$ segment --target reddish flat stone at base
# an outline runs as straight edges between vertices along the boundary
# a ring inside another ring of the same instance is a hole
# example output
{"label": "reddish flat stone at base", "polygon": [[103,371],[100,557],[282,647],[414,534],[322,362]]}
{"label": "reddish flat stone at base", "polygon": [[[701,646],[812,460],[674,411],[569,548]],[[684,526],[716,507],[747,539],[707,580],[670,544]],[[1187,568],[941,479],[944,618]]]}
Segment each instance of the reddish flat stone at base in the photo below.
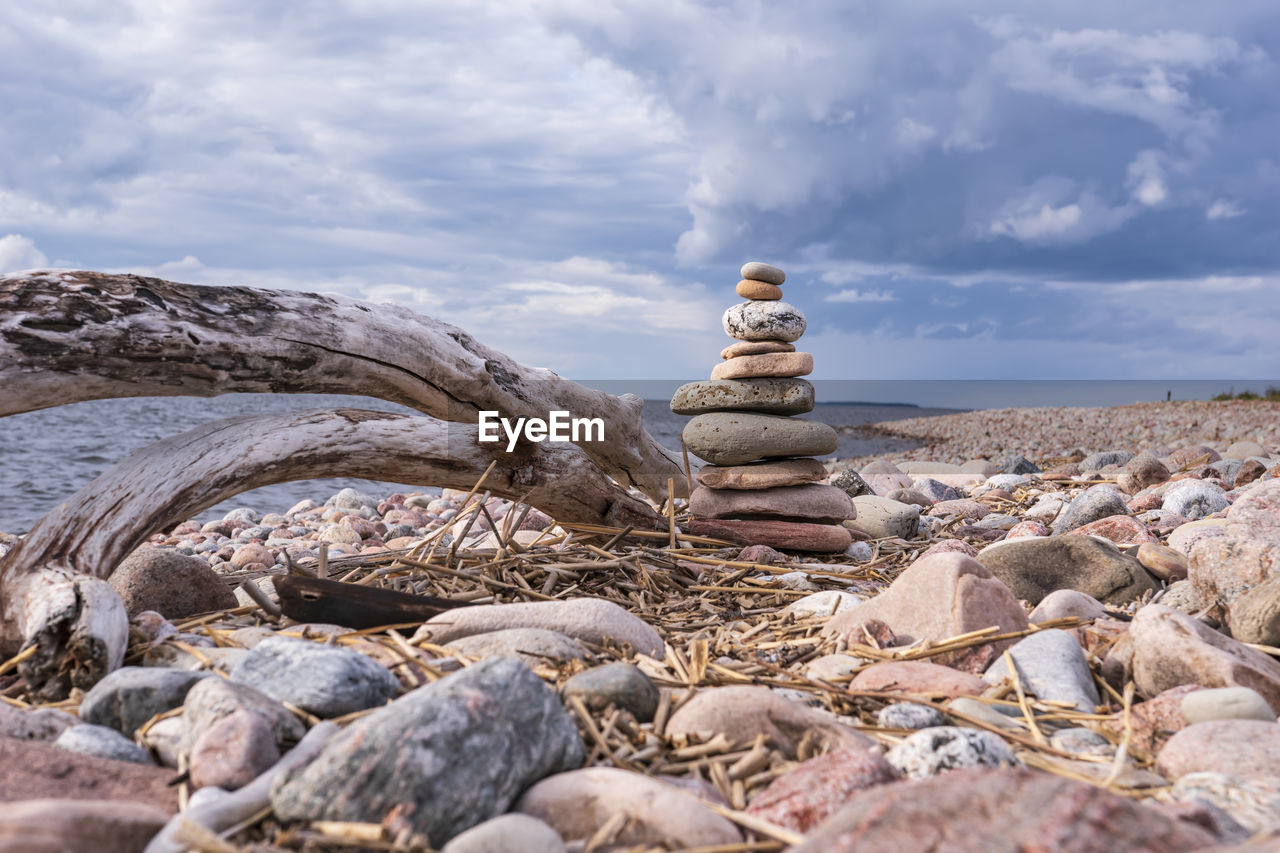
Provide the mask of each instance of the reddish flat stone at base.
{"label": "reddish flat stone at base", "polygon": [[848,530],[838,525],[829,525],[795,522],[756,520],[751,521],[698,519],[687,525],[690,534],[723,539],[741,545],[762,544],[778,549],[819,553],[842,553],[853,541]]}
{"label": "reddish flat stone at base", "polygon": [[177,812],[177,788],[166,785],[174,775],[172,770],[73,753],[46,744],[0,737],[0,802],[46,798],[86,800],[125,800],[148,804],[172,813]]}

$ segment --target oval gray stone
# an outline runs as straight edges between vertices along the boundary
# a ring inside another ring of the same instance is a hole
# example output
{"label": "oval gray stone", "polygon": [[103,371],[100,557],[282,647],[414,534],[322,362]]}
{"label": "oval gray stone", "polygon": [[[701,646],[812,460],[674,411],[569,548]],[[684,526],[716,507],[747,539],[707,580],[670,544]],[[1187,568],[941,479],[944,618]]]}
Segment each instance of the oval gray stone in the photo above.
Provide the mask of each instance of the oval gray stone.
{"label": "oval gray stone", "polygon": [[1107,604],[1126,604],[1139,598],[1148,590],[1159,590],[1159,584],[1136,559],[1113,546],[1088,536],[1023,537],[995,544],[982,550],[976,558],[1017,596],[1037,606],[1050,592],[1061,589],[1074,589]]}
{"label": "oval gray stone", "polygon": [[761,281],[780,286],[785,283],[786,277],[785,273],[780,267],[760,262],[749,262],[740,267],[740,275],[742,279]]}
{"label": "oval gray stone", "polygon": [[[1039,699],[1073,703],[1082,713],[1093,713],[1099,702],[1098,692],[1083,650],[1072,634],[1059,629],[1049,629],[1032,634],[1017,642],[1007,651],[1020,675],[1022,687]],[[985,671],[984,680],[990,684],[998,683],[1010,675],[1006,660],[1002,655]]]}
{"label": "oval gray stone", "polygon": [[1254,719],[1274,722],[1277,718],[1276,714],[1258,692],[1247,687],[1237,686],[1197,690],[1184,696],[1180,706],[1183,716],[1189,724],[1221,719]]}
{"label": "oval gray stone", "polygon": [[109,759],[149,765],[154,763],[146,751],[133,741],[114,729],[106,726],[84,724],[67,728],[53,743],[55,747],[72,752]]}
{"label": "oval gray stone", "polygon": [[759,459],[825,455],[835,452],[839,438],[833,428],[823,423],[763,414],[727,412],[716,412],[696,416],[685,427],[681,436],[689,450],[702,459],[717,465],[738,465]]}
{"label": "oval gray stone", "polygon": [[154,667],[124,667],[108,674],[84,696],[79,709],[79,714],[83,722],[110,727],[131,738],[137,729],[154,716],[182,705],[190,689],[201,679],[214,677],[212,673]]}
{"label": "oval gray stone", "polygon": [[697,415],[712,412],[729,410],[787,415],[806,413],[813,410],[815,397],[814,387],[807,380],[796,378],[758,378],[737,380],[712,380],[687,383],[675,391],[670,404],[671,412],[682,415]]}
{"label": "oval gray stone", "polygon": [[1129,511],[1123,495],[1110,485],[1095,485],[1075,496],[1053,525],[1053,535],[1065,533],[1089,523],[1104,518],[1119,515],[1128,515]]}
{"label": "oval gray stone", "polygon": [[567,697],[579,696],[590,711],[602,711],[611,703],[628,710],[641,722],[647,722],[652,720],[660,699],[659,691],[649,678],[636,666],[623,660],[587,670],[572,677],[563,685],[562,692]]}
{"label": "oval gray stone", "polygon": [[230,673],[231,680],[254,688],[275,700],[287,702],[319,717],[335,717],[381,705],[398,693],[399,683],[386,668],[369,658],[349,649],[285,637],[274,637],[261,641]]}
{"label": "oval gray stone", "polygon": [[517,659],[499,657],[486,660],[417,689],[362,718],[334,737],[315,760],[276,787],[270,799],[277,816],[286,820],[321,820],[381,823],[393,809],[400,811],[413,831],[426,835],[433,847],[441,846],[463,831],[509,810],[517,795],[541,778],[578,767],[584,759],[584,745],[575,723],[554,691]]}
{"label": "oval gray stone", "polygon": [[725,312],[721,320],[724,330],[730,337],[744,341],[767,340],[780,340],[786,342],[793,342],[802,336],[806,327],[805,317],[797,307],[782,301],[750,301],[731,306]]}

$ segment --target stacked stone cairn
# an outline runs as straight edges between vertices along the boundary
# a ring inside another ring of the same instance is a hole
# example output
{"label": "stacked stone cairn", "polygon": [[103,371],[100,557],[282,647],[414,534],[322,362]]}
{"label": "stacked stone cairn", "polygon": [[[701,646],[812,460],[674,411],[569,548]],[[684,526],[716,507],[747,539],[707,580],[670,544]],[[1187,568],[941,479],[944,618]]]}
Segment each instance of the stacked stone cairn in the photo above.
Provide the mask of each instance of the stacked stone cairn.
{"label": "stacked stone cairn", "polygon": [[736,293],[748,301],[730,307],[723,316],[723,328],[735,342],[720,353],[724,360],[713,368],[710,380],[685,384],[676,391],[670,405],[674,413],[694,416],[683,430],[683,441],[690,452],[710,463],[699,470],[690,502],[691,534],[711,536],[741,544],[820,553],[844,552],[851,543],[851,534],[840,522],[856,517],[854,506],[843,489],[821,483],[829,474],[816,456],[835,452],[838,434],[827,424],[793,417],[813,410],[815,397],[813,385],[800,377],[812,373],[813,355],[796,351],[794,343],[805,332],[806,322],[801,310],[781,300],[785,273],[775,266],[751,261],[742,267]]}

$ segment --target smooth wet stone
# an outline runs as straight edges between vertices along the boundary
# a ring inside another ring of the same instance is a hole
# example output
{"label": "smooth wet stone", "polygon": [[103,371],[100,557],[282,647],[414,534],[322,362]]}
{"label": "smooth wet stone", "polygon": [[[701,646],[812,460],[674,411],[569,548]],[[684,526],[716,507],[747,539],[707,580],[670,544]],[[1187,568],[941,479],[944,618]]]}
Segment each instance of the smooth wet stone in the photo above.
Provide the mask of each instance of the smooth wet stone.
{"label": "smooth wet stone", "polygon": [[758,340],[780,340],[792,343],[803,335],[806,325],[805,317],[799,309],[783,300],[766,302],[754,301],[737,304],[726,310],[722,318],[722,325],[726,334],[737,340],[751,341]]}
{"label": "smooth wet stone", "polygon": [[845,522],[845,526],[864,534],[873,539],[887,538],[914,539],[918,532],[921,507],[912,504],[908,504],[875,495],[862,495],[852,500],[857,516]]}
{"label": "smooth wet stone", "polygon": [[558,833],[544,822],[528,815],[516,813],[509,813],[488,820],[457,835],[441,849],[441,853],[565,853],[566,848]]}
{"label": "smooth wet stone", "polygon": [[902,779],[901,774],[875,751],[843,748],[805,761],[780,776],[752,799],[746,811],[752,816],[800,833],[807,833],[819,825],[859,792],[871,787]]}
{"label": "smooth wet stone", "polygon": [[237,607],[236,598],[225,580],[202,558],[184,555],[172,549],[145,546],[134,551],[122,561],[108,579],[108,583],[120,596],[130,617],[145,611],[155,611],[173,619]]}
{"label": "smooth wet stone", "polygon": [[0,814],[0,850],[16,853],[140,853],[169,820],[169,812],[146,803],[121,801],[94,801],[87,799],[54,799],[42,798],[6,803]]}
{"label": "smooth wet stone", "polygon": [[836,450],[838,437],[834,429],[825,423],[763,414],[747,413],[717,412],[697,416],[686,425],[682,433],[685,444],[692,453],[714,465],[739,465],[765,458],[826,455]]}
{"label": "smooth wet stone", "polygon": [[745,355],[755,355],[774,352],[796,352],[796,345],[782,341],[764,340],[766,341],[739,341],[724,348],[721,352],[721,357],[725,360]]}
{"label": "smooth wet stone", "polygon": [[49,742],[56,740],[66,729],[81,723],[80,719],[74,715],[61,710],[50,708],[19,708],[0,701],[0,737],[22,740]]}
{"label": "smooth wet stone", "polygon": [[710,380],[728,380],[773,377],[798,377],[807,375],[813,371],[813,358],[811,353],[795,352],[741,356],[720,362],[713,367]]}
{"label": "smooth wet stone", "polygon": [[637,773],[611,767],[591,767],[558,774],[538,782],[522,795],[514,809],[544,821],[562,838],[571,843],[587,841],[609,821],[621,819],[613,844],[628,848],[662,845],[667,849],[684,849],[741,843],[742,837],[736,826],[710,809],[697,798],[668,783]]}
{"label": "smooth wet stone", "polygon": [[[1059,629],[1048,629],[1030,635],[1018,641],[1007,651],[1020,675],[1024,689],[1039,699],[1072,703],[1082,713],[1093,713],[1100,700],[1089,666],[1081,646],[1071,634]],[[983,679],[989,684],[996,684],[1011,676],[1005,659],[1001,656],[987,669]]]}
{"label": "smooth wet stone", "polygon": [[1037,604],[1051,592],[1060,589],[1072,589],[1085,593],[1106,604],[1126,604],[1159,587],[1159,583],[1145,571],[1137,560],[1112,545],[1087,536],[1055,536],[1051,537],[1022,538],[985,547],[977,559],[1010,588],[1018,598]]}
{"label": "smooth wet stone", "polygon": [[508,811],[517,796],[541,778],[580,766],[584,758],[583,742],[571,715],[565,710],[557,694],[520,661],[509,658],[491,658],[419,688],[357,720],[333,738],[314,761],[273,789],[271,801],[277,817],[286,820],[326,820],[380,823],[393,812],[415,832],[426,835],[433,846],[440,846],[466,829]]}
{"label": "smooth wet stone", "polygon": [[877,713],[877,722],[880,727],[916,730],[947,725],[947,716],[933,706],[910,702],[899,702],[887,705]]}
{"label": "smooth wet stone", "polygon": [[729,410],[787,415],[800,414],[812,411],[814,404],[814,387],[807,380],[791,378],[754,378],[750,379],[720,379],[687,383],[676,390],[670,404],[671,412],[683,415],[696,415],[718,411]]}
{"label": "smooth wet stone", "polygon": [[149,754],[132,740],[113,728],[99,725],[84,724],[67,728],[52,744],[57,748],[80,754],[115,760],[147,765],[153,764]]}
{"label": "smooth wet stone", "polygon": [[779,267],[761,262],[753,262],[745,263],[740,269],[740,277],[744,279],[760,281],[779,286],[785,283],[786,277],[785,272]]}
{"label": "smooth wet stone", "polygon": [[1277,715],[1258,692],[1246,687],[1226,687],[1197,690],[1182,698],[1181,711],[1188,723],[1198,723],[1221,719],[1251,719],[1276,723]]}
{"label": "smooth wet stone", "polygon": [[108,674],[84,696],[79,709],[80,718],[86,723],[108,726],[131,738],[137,729],[154,716],[182,705],[188,693],[199,680],[214,677],[212,673],[150,667],[124,667]]}
{"label": "smooth wet stone", "polygon": [[790,848],[790,853],[861,853],[867,851],[974,853],[1023,853],[1027,851],[1074,851],[1080,853],[1189,853],[1212,847],[1217,839],[1206,831],[1163,814],[1135,800],[1083,782],[1040,771],[1001,769],[966,769],[945,773],[932,778],[882,785],[861,792],[805,838],[803,843]]}
{"label": "smooth wet stone", "polygon": [[1087,594],[1069,589],[1060,589],[1046,595],[1031,613],[1029,620],[1032,624],[1036,624],[1071,617],[1079,617],[1085,619],[1096,619],[1105,617],[1107,613],[1103,604]]}
{"label": "smooth wet stone", "polygon": [[578,598],[565,601],[543,602],[521,602],[475,606],[450,610],[433,617],[421,626],[412,638],[411,643],[426,640],[439,644],[446,644],[463,637],[509,628],[543,628],[595,645],[630,646],[635,652],[659,659],[665,657],[665,644],[655,630],[642,620],[612,602],[590,598]]}
{"label": "smooth wet stone", "polygon": [[1220,719],[1188,725],[1172,736],[1159,752],[1156,761],[1156,770],[1171,781],[1193,772],[1219,772],[1242,779],[1276,777],[1280,759],[1280,723],[1250,719]]}
{"label": "smooth wet stone", "polygon": [[838,487],[852,498],[875,493],[872,488],[854,468],[847,468],[831,476],[830,485]]}
{"label": "smooth wet stone", "polygon": [[949,770],[974,767],[1014,767],[1020,764],[1004,740],[990,732],[953,726],[938,726],[917,731],[886,752],[886,760],[908,778],[919,779],[930,777]]}
{"label": "smooth wet stone", "polygon": [[231,680],[254,688],[276,700],[289,703],[322,718],[335,717],[379,706],[396,695],[400,686],[394,676],[384,667],[363,655],[345,648],[285,637],[275,637],[260,642],[230,673]]}
{"label": "smooth wet stone", "polygon": [[195,741],[189,760],[191,784],[194,788],[216,787],[231,791],[247,785],[279,760],[280,754],[270,721],[256,713],[242,709],[219,719]]}
{"label": "smooth wet stone", "polygon": [[1128,633],[1132,643],[1132,677],[1138,688],[1144,695],[1152,695],[1182,684],[1196,684],[1206,687],[1244,686],[1256,690],[1273,710],[1280,710],[1280,662],[1214,630],[1195,618],[1159,604],[1148,604],[1135,614]]}
{"label": "smooth wet stone", "polygon": [[[872,619],[886,623],[903,644],[923,640],[936,642],[984,628],[998,626],[1002,632],[1023,631],[1028,625],[1026,613],[1011,592],[979,562],[961,553],[951,552],[920,558],[901,573],[886,590],[876,597],[832,618],[823,629],[824,636],[843,636]],[[983,669],[1013,640],[1006,640],[939,655],[933,659],[938,664],[967,665]]]}
{"label": "smooth wet stone", "polygon": [[721,733],[732,743],[751,744],[759,734],[764,736],[766,743],[793,757],[803,737],[817,737],[827,748],[871,748],[875,743],[828,712],[789,700],[767,686],[736,685],[700,689],[695,696],[675,711],[668,720],[665,734],[670,738],[696,736],[705,742]]}
{"label": "smooth wet stone", "polygon": [[853,541],[850,531],[840,525],[831,525],[775,520],[695,519],[686,526],[690,534],[722,539],[740,545],[765,545],[778,549],[816,553],[840,553],[846,550]]}
{"label": "smooth wet stone", "polygon": [[641,722],[647,722],[652,720],[660,699],[659,691],[650,679],[636,665],[620,661],[586,670],[570,678],[561,688],[565,698],[574,697],[580,698],[589,710],[602,712],[611,704],[629,711]]}
{"label": "smooth wet stone", "polygon": [[278,747],[284,749],[292,746],[302,738],[306,730],[299,718],[278,701],[250,686],[221,678],[209,678],[196,683],[187,694],[183,706],[182,720],[184,729],[182,748],[187,750],[221,719],[241,711],[250,712],[268,721]]}
{"label": "smooth wet stone", "polygon": [[716,489],[758,490],[779,487],[801,485],[826,479],[826,469],[819,460],[808,458],[798,458],[736,466],[705,465],[698,472],[695,478],[701,485]]}
{"label": "smooth wet stone", "polygon": [[782,299],[783,294],[782,289],[776,285],[766,282],[750,279],[741,279],[734,289],[739,297],[750,300],[773,301]]}
{"label": "smooth wet stone", "polygon": [[1053,525],[1054,534],[1062,534],[1103,518],[1119,515],[1127,515],[1129,511],[1123,495],[1114,488],[1107,485],[1096,485],[1075,496]]}
{"label": "smooth wet stone", "polygon": [[1222,490],[1208,483],[1195,480],[1184,480],[1176,483],[1165,491],[1162,508],[1191,520],[1197,520],[1228,508],[1230,504],[1224,495]]}
{"label": "smooth wet stone", "polygon": [[714,519],[728,518],[745,519],[772,518],[823,524],[837,524],[856,515],[853,503],[844,492],[834,486],[813,483],[803,485],[779,487],[763,490],[721,490],[700,486],[694,490],[690,499],[690,509],[695,517]]}

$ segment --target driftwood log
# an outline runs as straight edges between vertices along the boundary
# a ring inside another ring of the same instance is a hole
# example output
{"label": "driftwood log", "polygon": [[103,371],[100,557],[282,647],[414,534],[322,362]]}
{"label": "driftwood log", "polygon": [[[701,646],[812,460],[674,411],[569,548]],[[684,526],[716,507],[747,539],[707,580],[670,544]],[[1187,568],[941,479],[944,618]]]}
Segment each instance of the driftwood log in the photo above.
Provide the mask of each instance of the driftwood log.
{"label": "driftwood log", "polygon": [[498,496],[523,499],[563,521],[653,528],[665,523],[650,505],[617,485],[576,445],[557,443],[522,443],[509,454],[498,444],[478,444],[476,428],[408,415],[352,409],[339,409],[231,418],[207,424],[140,449],[51,511],[0,561],[0,652],[7,656],[32,643],[39,647],[19,668],[30,686],[48,696],[61,695],[70,686],[88,687],[121,662],[127,637],[127,618],[113,590],[103,581],[123,558],[154,533],[162,531],[237,493],[265,485],[320,476],[387,479],[466,489],[494,462],[483,487]]}
{"label": "driftwood log", "polygon": [[[49,513],[0,562],[0,656],[21,652],[19,670],[37,696],[58,697],[74,686],[87,687],[121,664],[128,635],[125,608],[105,580],[123,557],[153,534],[237,493],[272,483],[318,477],[361,477],[466,489],[494,462],[484,487],[501,497],[522,498],[559,520],[650,527],[661,523],[652,506],[628,493],[632,487],[661,500],[671,479],[683,494],[686,481],[674,456],[643,430],[640,398],[596,392],[546,370],[522,366],[455,327],[396,307],[299,292],[179,284],[151,278],[85,272],[45,271],[0,276],[0,417],[84,400],[150,395],[211,396],[233,392],[362,394],[397,402],[433,416],[428,418],[349,409],[232,419],[203,426],[140,450]],[[522,442],[509,454],[504,443],[478,443],[477,416],[487,409],[508,418],[546,418],[553,410],[603,420],[605,439],[568,444]]]}
{"label": "driftwood log", "polygon": [[614,396],[562,378],[548,370],[524,366],[479,342],[462,329],[396,306],[368,304],[340,297],[288,291],[181,284],[153,278],[80,271],[42,271],[0,276],[0,417],[84,400],[141,396],[213,396],[234,392],[359,394],[397,402],[443,420],[475,424],[481,410],[500,411],[504,417],[546,417],[551,409],[604,420],[605,441],[582,442],[583,451],[624,487],[635,486],[656,501],[664,498],[669,477],[683,490],[686,482],[679,461],[644,431],[641,421],[642,400],[632,395]]}

